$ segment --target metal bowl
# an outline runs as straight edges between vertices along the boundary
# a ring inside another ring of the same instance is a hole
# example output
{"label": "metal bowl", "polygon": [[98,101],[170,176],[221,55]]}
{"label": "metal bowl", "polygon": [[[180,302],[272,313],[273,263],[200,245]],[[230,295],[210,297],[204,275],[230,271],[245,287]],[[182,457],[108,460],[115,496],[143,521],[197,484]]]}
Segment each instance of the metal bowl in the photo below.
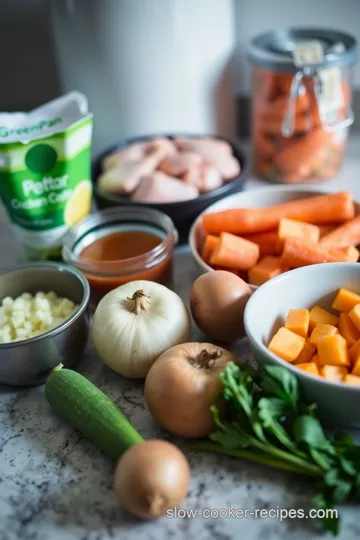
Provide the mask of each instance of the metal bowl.
{"label": "metal bowl", "polygon": [[39,291],[49,292],[54,291],[58,296],[68,298],[79,306],[72,316],[60,325],[49,331],[36,337],[6,344],[0,344],[0,383],[9,385],[22,386],[29,386],[43,383],[50,371],[60,363],[67,367],[72,367],[81,359],[88,340],[89,330],[87,305],[89,300],[89,286],[87,281],[80,272],[63,264],[47,263],[32,263],[10,268],[0,274],[0,300],[6,296],[16,297],[25,292],[34,294]]}

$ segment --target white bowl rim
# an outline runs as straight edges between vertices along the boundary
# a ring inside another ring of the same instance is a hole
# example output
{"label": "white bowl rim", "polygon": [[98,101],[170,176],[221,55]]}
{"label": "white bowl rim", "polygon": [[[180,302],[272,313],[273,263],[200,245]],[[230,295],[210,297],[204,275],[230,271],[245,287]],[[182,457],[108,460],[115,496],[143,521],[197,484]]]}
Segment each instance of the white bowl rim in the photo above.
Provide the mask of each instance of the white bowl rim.
{"label": "white bowl rim", "polygon": [[[319,194],[330,194],[339,192],[339,189],[328,189],[317,186],[303,185],[295,186],[271,185],[267,187],[257,187],[241,191],[223,198],[209,206],[202,212],[201,212],[192,225],[189,232],[188,241],[192,255],[200,267],[206,272],[213,271],[211,267],[203,261],[197,249],[195,238],[195,232],[202,218],[203,214],[212,212],[216,206],[227,201],[235,199],[244,194],[248,194],[255,192],[258,194],[266,196],[270,192],[286,193],[289,192],[299,192]],[[252,290],[257,290],[257,286],[248,284]]]}
{"label": "white bowl rim", "polygon": [[251,341],[257,346],[264,355],[270,357],[280,365],[292,371],[295,375],[303,377],[314,382],[314,379],[321,384],[329,385],[335,388],[340,388],[357,394],[360,393],[360,386],[350,385],[329,381],[320,377],[316,377],[309,374],[305,371],[297,369],[293,364],[282,359],[272,352],[257,338],[253,335],[251,327],[248,321],[248,313],[250,308],[253,308],[253,304],[260,301],[264,290],[280,285],[285,280],[290,279],[300,273],[312,272],[315,267],[319,269],[326,267],[329,271],[343,267],[353,267],[360,271],[360,263],[337,262],[338,263],[324,263],[298,268],[284,273],[270,280],[255,290],[250,297],[246,305],[244,313],[244,325],[247,337]]}

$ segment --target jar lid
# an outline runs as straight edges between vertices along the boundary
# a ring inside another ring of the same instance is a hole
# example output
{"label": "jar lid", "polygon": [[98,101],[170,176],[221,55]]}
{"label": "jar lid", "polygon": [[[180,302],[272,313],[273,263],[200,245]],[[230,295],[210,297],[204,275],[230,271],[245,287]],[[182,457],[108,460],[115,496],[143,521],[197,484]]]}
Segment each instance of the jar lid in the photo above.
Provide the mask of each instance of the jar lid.
{"label": "jar lid", "polygon": [[290,28],[286,29],[267,32],[257,36],[250,41],[248,52],[248,57],[251,63],[258,66],[276,71],[289,72],[294,72],[299,69],[294,60],[294,52],[298,45],[312,42],[321,46],[322,52],[322,58],[320,63],[312,63],[310,67],[315,70],[320,67],[324,68],[337,67],[348,67],[354,65],[357,59],[357,42],[355,38],[348,34],[335,30],[324,28]]}

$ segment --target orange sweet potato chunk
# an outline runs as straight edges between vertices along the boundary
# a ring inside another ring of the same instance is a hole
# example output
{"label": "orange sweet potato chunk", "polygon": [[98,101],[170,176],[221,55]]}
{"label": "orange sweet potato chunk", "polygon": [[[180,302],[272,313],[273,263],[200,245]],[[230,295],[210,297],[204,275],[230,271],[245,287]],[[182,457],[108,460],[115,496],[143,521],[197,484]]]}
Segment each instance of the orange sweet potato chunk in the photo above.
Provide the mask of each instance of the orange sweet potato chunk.
{"label": "orange sweet potato chunk", "polygon": [[351,361],[352,362],[354,363],[356,361],[357,357],[360,353],[360,338],[349,350],[349,357]]}
{"label": "orange sweet potato chunk", "polygon": [[237,270],[247,270],[253,267],[257,263],[259,256],[259,246],[256,244],[236,235],[224,232],[220,234],[219,240],[210,258],[210,263],[213,265],[218,265],[236,269]]}
{"label": "orange sweet potato chunk", "polygon": [[212,235],[208,234],[210,235],[206,235],[203,246],[202,247],[201,253],[201,257],[205,263],[209,262],[211,256],[219,240],[220,239],[216,236]]}
{"label": "orange sweet potato chunk", "polygon": [[303,348],[305,343],[305,338],[302,337],[292,332],[284,327],[281,327],[273,337],[268,345],[268,349],[275,354],[281,358],[289,362],[294,362],[299,355]]}
{"label": "orange sweet potato chunk", "polygon": [[317,346],[319,358],[322,365],[332,365],[346,367],[350,365],[346,341],[339,333],[334,335],[329,335],[319,340]]}
{"label": "orange sweet potato chunk", "polygon": [[360,331],[360,303],[358,304],[356,304],[349,312],[349,316],[352,322],[359,331]]}
{"label": "orange sweet potato chunk", "polygon": [[307,372],[312,375],[319,376],[320,376],[320,373],[317,365],[313,362],[310,362],[306,363],[296,364],[296,367],[302,370]]}
{"label": "orange sweet potato chunk", "polygon": [[317,353],[316,353],[312,356],[311,361],[312,362],[314,362],[317,366],[319,369],[319,371],[322,366],[321,362],[320,361],[319,357]]}
{"label": "orange sweet potato chunk", "polygon": [[304,309],[290,309],[285,322],[285,327],[293,332],[302,336],[306,338],[308,334],[309,325],[310,319],[310,315],[308,310]]}
{"label": "orange sweet potato chunk", "polygon": [[315,354],[316,349],[307,339],[304,344],[303,348],[299,355],[294,362],[294,364],[308,363],[312,359],[314,354]]}
{"label": "orange sweet potato chunk", "polygon": [[354,362],[354,364],[352,370],[352,374],[358,376],[360,376],[360,354],[358,354]]}
{"label": "orange sweet potato chunk", "polygon": [[347,343],[348,348],[351,348],[360,338],[359,332],[347,313],[341,312],[339,318],[338,329],[340,334],[343,336]]}
{"label": "orange sweet potato chunk", "polygon": [[334,326],[328,324],[318,323],[313,330],[309,339],[309,342],[316,347],[318,346],[319,341],[323,338],[327,336],[334,335],[338,333],[338,329]]}
{"label": "orange sweet potato chunk", "polygon": [[280,220],[279,227],[279,238],[284,239],[287,237],[294,237],[302,239],[302,240],[314,243],[318,243],[320,236],[320,229],[318,226],[307,223],[286,218]]}
{"label": "orange sweet potato chunk", "polygon": [[338,322],[338,317],[334,315],[322,308],[318,306],[314,306],[310,311],[310,317],[309,330],[312,331],[316,325],[316,324],[321,323],[330,325],[337,326]]}
{"label": "orange sweet potato chunk", "polygon": [[324,365],[324,366],[320,368],[320,375],[326,379],[326,380],[334,382],[342,382],[347,375],[348,375],[348,371],[346,367],[337,366],[333,365]]}
{"label": "orange sweet potato chunk", "polygon": [[346,385],[347,384],[355,386],[360,386],[360,376],[358,376],[351,374],[346,374],[343,381]]}
{"label": "orange sweet potato chunk", "polygon": [[353,309],[353,307],[360,303],[360,295],[355,293],[348,289],[344,288],[340,288],[336,295],[335,299],[333,303],[332,308],[340,312],[347,312],[347,313]]}
{"label": "orange sweet potato chunk", "polygon": [[257,264],[250,269],[248,273],[248,279],[250,284],[258,286],[275,277],[283,272],[283,268],[279,257],[271,256],[266,256]]}

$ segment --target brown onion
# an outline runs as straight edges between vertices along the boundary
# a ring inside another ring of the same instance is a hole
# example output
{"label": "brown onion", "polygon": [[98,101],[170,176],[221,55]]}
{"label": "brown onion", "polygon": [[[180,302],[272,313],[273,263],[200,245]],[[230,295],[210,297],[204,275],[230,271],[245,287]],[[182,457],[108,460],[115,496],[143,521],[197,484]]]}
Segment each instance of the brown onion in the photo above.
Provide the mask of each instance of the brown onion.
{"label": "brown onion", "polygon": [[219,375],[230,361],[236,362],[236,357],[228,351],[220,347],[206,343],[187,343],[172,347],[158,358],[150,369],[145,382],[145,398],[151,413],[161,426],[174,434],[186,437],[200,437],[207,436],[214,427],[214,419],[210,408],[223,387]]}
{"label": "brown onion", "polygon": [[119,503],[129,512],[143,519],[149,519],[162,516],[169,510],[180,504],[187,494],[190,477],[190,469],[187,460],[181,451],[171,443],[160,440],[150,440],[133,446],[124,453],[118,462],[115,474],[115,489]]}
{"label": "brown onion", "polygon": [[193,284],[190,295],[190,307],[192,315],[198,327],[203,331],[205,335],[215,340],[226,343],[231,343],[236,340],[245,335],[243,320],[244,309],[249,298],[252,292],[247,283],[233,273],[219,270],[206,273],[197,278]]}

